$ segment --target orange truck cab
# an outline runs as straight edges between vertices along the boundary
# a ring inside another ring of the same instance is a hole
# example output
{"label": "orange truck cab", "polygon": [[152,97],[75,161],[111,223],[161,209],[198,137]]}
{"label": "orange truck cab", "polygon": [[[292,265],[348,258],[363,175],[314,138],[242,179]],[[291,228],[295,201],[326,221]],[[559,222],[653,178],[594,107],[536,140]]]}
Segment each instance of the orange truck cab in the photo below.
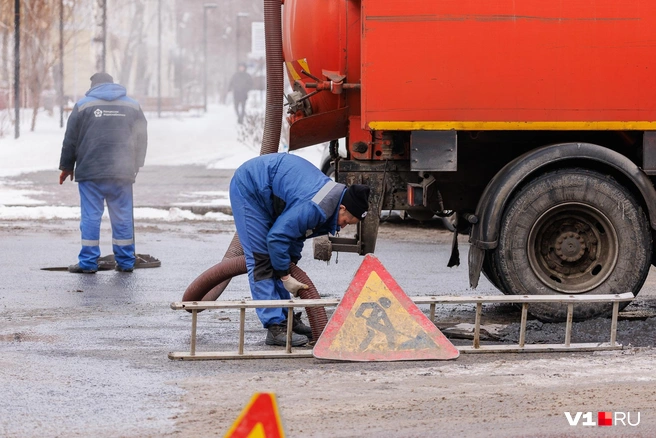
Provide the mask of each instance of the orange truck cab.
{"label": "orange truck cab", "polygon": [[[419,220],[456,212],[459,231],[470,233],[469,266],[470,285],[476,287],[481,272],[505,294],[592,294],[639,293],[654,257],[652,239],[656,223],[656,192],[653,184],[656,162],[656,3],[649,0],[591,0],[571,2],[547,2],[540,0],[502,0],[491,2],[468,0],[285,0],[283,8],[283,47],[286,69],[294,91],[289,94],[290,150],[345,137],[348,157],[335,160],[338,181],[363,183],[371,185],[370,213],[360,227],[357,239],[333,239],[333,249],[363,253],[374,252],[381,209],[405,210]],[[530,311],[543,320],[563,320],[566,306],[543,304],[531,306]],[[611,304],[591,304],[575,307],[574,320],[609,314]]]}

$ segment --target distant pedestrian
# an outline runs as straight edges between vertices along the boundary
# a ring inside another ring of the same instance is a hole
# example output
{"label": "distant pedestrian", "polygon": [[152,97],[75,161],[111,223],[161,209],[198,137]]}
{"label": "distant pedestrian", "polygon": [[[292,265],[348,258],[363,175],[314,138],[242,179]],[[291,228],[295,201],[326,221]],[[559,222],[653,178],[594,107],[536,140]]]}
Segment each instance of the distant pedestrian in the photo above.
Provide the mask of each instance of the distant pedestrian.
{"label": "distant pedestrian", "polygon": [[59,180],[61,185],[68,177],[77,181],[81,200],[81,221],[80,225],[82,245],[77,264],[69,266],[68,271],[74,273],[95,273],[98,268],[98,259],[101,253],[99,245],[101,220],[106,200],[111,222],[113,251],[116,262],[116,270],[122,272],[132,272],[135,262],[132,186],[139,168],[144,166],[147,144],[147,122],[138,102],[128,97],[123,86],[113,83],[113,77],[106,73],[96,73],[91,78],[91,87],[86,96],[76,103],[69,117],[62,149],[59,168],[61,172]]}
{"label": "distant pedestrian", "polygon": [[248,92],[253,88],[253,80],[250,74],[246,72],[246,66],[244,63],[240,63],[237,71],[231,78],[228,91],[232,91],[235,111],[237,115],[239,124],[243,124],[245,113],[245,107],[248,96]]}

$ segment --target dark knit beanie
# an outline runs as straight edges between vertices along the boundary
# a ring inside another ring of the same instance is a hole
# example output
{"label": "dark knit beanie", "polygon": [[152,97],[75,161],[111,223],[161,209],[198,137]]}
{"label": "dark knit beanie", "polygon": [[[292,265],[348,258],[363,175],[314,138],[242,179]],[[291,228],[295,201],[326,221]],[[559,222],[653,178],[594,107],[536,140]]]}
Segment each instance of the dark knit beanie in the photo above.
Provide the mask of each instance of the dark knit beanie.
{"label": "dark knit beanie", "polygon": [[345,206],[346,210],[356,218],[360,220],[364,219],[367,213],[369,206],[368,200],[370,192],[370,188],[366,185],[352,184],[346,191],[342,199],[341,204]]}
{"label": "dark knit beanie", "polygon": [[91,81],[91,88],[104,83],[113,83],[113,77],[107,73],[103,72],[93,74],[90,79]]}

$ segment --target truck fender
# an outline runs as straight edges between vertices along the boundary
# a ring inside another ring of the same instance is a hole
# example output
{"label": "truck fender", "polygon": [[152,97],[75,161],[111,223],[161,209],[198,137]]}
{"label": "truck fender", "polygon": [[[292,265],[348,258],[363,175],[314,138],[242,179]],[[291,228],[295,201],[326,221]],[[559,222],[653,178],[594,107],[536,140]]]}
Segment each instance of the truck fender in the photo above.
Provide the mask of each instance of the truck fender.
{"label": "truck fender", "polygon": [[532,150],[516,158],[501,169],[488,184],[480,198],[476,211],[477,223],[473,225],[470,235],[469,276],[472,289],[477,286],[486,250],[493,249],[497,247],[502,216],[509,198],[518,186],[531,175],[548,165],[562,161],[573,160],[594,161],[615,169],[627,177],[637,188],[644,200],[648,210],[649,219],[652,229],[656,229],[656,190],[647,175],[634,163],[626,157],[610,149],[590,143],[561,143]]}

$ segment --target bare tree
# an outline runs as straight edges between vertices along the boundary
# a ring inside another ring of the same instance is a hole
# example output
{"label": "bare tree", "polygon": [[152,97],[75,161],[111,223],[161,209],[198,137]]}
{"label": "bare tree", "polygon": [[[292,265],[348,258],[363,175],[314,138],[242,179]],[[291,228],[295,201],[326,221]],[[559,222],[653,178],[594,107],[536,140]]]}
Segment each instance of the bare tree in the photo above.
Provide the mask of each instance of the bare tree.
{"label": "bare tree", "polygon": [[14,11],[14,2],[8,1],[2,1],[0,4],[0,36],[2,45],[0,49],[0,86],[7,85],[11,82],[11,71],[10,67],[11,63],[10,47],[13,43]]}
{"label": "bare tree", "polygon": [[[60,16],[60,0],[21,0],[21,79],[27,90],[28,103],[32,110],[31,130],[34,131],[39,108],[41,95],[45,86],[53,86],[52,68],[59,61],[58,38],[56,38],[59,21],[55,18]],[[6,47],[9,41],[8,33],[13,29],[13,2],[2,1],[0,5],[0,30],[3,42],[2,55],[3,64],[7,69],[8,59],[8,51]],[[70,21],[76,0],[65,0],[64,5],[64,22]],[[0,78],[9,78],[9,72],[0,72]]]}
{"label": "bare tree", "polygon": [[[10,46],[13,41],[12,35],[13,29],[13,2],[3,1],[0,4],[0,37],[1,41],[0,54],[0,139],[4,134],[10,124],[11,116],[9,109],[9,88],[11,80],[10,67],[11,62],[10,55]],[[8,111],[3,111],[6,105]]]}
{"label": "bare tree", "polygon": [[9,64],[10,66],[9,57],[9,49],[11,30],[11,25],[5,21],[10,20],[13,15],[13,5],[8,1],[0,2],[0,24],[0,36],[2,45],[0,49],[0,86],[9,83],[10,79]]}
{"label": "bare tree", "polygon": [[93,40],[96,44],[96,72],[104,71],[106,67],[106,55],[107,33],[107,0],[96,0],[94,6],[94,36]]}
{"label": "bare tree", "polygon": [[124,84],[130,84],[131,74],[136,53],[142,45],[144,41],[144,16],[145,4],[143,0],[131,0],[129,4],[125,4],[119,7],[126,8],[133,8],[132,10],[128,37],[124,41],[124,46],[120,47],[120,43],[118,39],[112,38],[110,46],[114,60],[114,65],[121,67],[118,73],[119,83]]}

